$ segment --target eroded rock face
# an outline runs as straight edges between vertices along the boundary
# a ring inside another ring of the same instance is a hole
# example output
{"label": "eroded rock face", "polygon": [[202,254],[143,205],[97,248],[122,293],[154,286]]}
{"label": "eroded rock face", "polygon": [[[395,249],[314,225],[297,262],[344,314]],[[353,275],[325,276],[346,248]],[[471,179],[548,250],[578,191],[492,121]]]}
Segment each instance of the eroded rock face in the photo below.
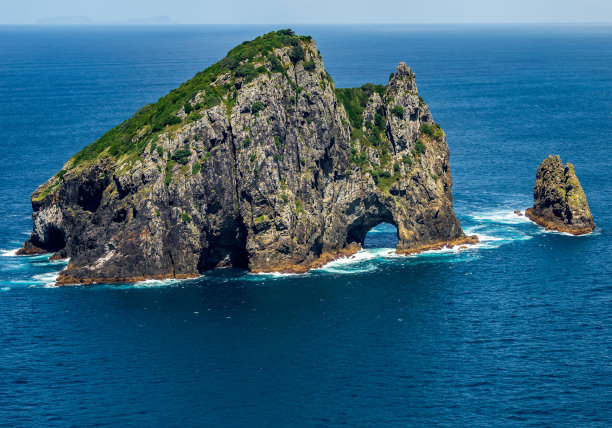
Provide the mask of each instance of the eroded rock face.
{"label": "eroded rock face", "polygon": [[576,175],[574,167],[571,163],[567,163],[564,168],[560,156],[548,156],[538,167],[534,189],[534,206],[526,210],[525,215],[533,221],[547,229],[570,233],[574,235],[580,235],[592,232],[595,227],[585,194]]}
{"label": "eroded rock face", "polygon": [[[195,90],[160,127],[161,101],[148,107],[72,158],[60,172],[32,194],[34,231],[24,246],[24,252],[47,251],[70,259],[70,265],[61,273],[57,283],[128,282],[151,278],[188,278],[213,267],[228,266],[247,268],[255,272],[280,271],[302,272],[336,258],[359,250],[368,230],[384,221],[398,227],[398,253],[407,253],[476,240],[465,236],[453,211],[448,148],[443,131],[434,123],[428,107],[418,95],[414,73],[402,62],[386,86],[367,85],[349,90],[336,90],[313,40],[278,32],[269,34],[250,43],[273,47],[262,53],[232,54],[168,96],[177,98],[199,78],[209,85]],[[147,113],[157,122],[143,124],[126,137],[126,130]],[[99,147],[103,141],[111,141],[111,147]],[[138,151],[130,152],[125,147],[136,147]],[[122,138],[119,145],[110,138]]]}

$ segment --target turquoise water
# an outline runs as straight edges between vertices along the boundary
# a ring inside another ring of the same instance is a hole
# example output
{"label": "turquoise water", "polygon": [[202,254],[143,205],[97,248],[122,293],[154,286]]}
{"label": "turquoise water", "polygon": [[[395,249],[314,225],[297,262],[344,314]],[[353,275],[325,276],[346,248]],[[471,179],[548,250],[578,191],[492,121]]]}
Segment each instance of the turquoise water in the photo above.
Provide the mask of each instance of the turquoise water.
{"label": "turquoise water", "polygon": [[[339,87],[385,82],[399,61],[406,61],[416,73],[420,92],[449,136],[456,211],[466,232],[479,234],[482,243],[463,251],[444,250],[402,258],[391,253],[396,239],[393,226],[381,225],[368,234],[364,251],[303,275],[254,275],[236,270],[216,270],[190,281],[151,281],[128,285],[56,288],[52,280],[65,263],[13,255],[31,229],[29,195],[82,146],[218,59],[234,45],[271,29],[261,27],[71,28],[0,27],[0,250],[0,425],[123,425],[127,424],[252,426],[375,425],[402,426],[487,426],[496,425],[609,426],[612,422],[612,285],[610,144],[612,129],[612,27],[521,26],[345,27],[314,26],[294,28],[315,38],[327,68]],[[545,231],[512,212],[529,206],[536,167],[549,152],[575,164],[598,227],[594,234],[578,238]]]}

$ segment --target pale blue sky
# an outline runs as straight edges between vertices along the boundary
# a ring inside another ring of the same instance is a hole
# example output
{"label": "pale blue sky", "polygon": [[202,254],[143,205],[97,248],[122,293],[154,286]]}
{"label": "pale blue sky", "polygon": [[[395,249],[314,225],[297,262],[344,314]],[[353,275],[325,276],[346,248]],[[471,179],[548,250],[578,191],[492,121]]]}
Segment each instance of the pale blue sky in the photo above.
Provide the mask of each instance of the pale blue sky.
{"label": "pale blue sky", "polygon": [[388,0],[384,1],[358,0],[173,0],[0,0],[0,24],[28,24],[42,18],[62,16],[86,16],[97,21],[113,21],[164,15],[181,24],[251,24],[403,23],[612,23],[612,0]]}

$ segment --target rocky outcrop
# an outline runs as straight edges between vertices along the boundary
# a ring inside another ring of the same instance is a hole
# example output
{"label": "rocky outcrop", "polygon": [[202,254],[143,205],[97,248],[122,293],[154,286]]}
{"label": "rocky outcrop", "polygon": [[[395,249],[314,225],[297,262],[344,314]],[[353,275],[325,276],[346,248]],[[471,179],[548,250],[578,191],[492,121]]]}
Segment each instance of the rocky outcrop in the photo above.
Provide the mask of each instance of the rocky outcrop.
{"label": "rocky outcrop", "polygon": [[571,163],[567,163],[564,168],[560,156],[548,156],[538,167],[534,189],[534,206],[525,211],[525,215],[534,222],[550,230],[569,233],[575,235],[582,235],[592,232],[595,227],[585,194],[576,175],[574,167]]}
{"label": "rocky outcrop", "polygon": [[114,129],[70,159],[60,171],[32,194],[34,229],[22,252],[53,251],[56,257],[70,257],[69,265],[60,275],[57,283],[130,282],[150,278],[189,278],[213,267],[232,266],[258,271],[302,272],[360,249],[367,232],[382,221],[396,225],[398,230],[397,253],[412,253],[449,244],[456,245],[476,240],[465,236],[453,211],[448,149],[444,132],[435,124],[426,103],[418,96],[414,73],[402,62],[386,86],[367,84],[359,88],[336,89],[313,40],[282,29],[236,47],[223,59]]}

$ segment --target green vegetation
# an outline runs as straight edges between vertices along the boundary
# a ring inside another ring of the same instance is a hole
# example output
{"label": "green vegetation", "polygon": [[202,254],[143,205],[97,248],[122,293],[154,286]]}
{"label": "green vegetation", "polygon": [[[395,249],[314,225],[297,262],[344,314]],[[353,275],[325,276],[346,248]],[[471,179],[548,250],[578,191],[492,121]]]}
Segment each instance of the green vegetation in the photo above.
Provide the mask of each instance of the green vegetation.
{"label": "green vegetation", "polygon": [[155,210],[155,213],[156,217],[160,217],[161,216],[161,212],[159,210]]}
{"label": "green vegetation", "polygon": [[297,198],[296,199],[295,203],[296,207],[296,214],[299,215],[303,214],[304,212],[304,211],[301,200]]}
{"label": "green vegetation", "polygon": [[183,213],[182,212],[181,217],[183,221],[183,222],[188,223],[192,221],[192,220],[191,216],[187,213]]}
{"label": "green vegetation", "polygon": [[357,88],[336,88],[336,95],[339,101],[344,107],[349,117],[352,128],[360,130],[363,124],[363,113],[369,99],[375,91],[383,96],[385,91],[385,86],[381,85],[374,85],[369,83]]}
{"label": "green vegetation", "polygon": [[304,63],[304,69],[309,72],[313,72],[315,69],[316,68],[315,63],[313,60],[309,60]]}
{"label": "green vegetation", "polygon": [[268,220],[268,216],[264,214],[260,216],[255,218],[254,220],[254,224],[259,224]]}
{"label": "green vegetation", "polygon": [[289,53],[289,58],[291,62],[295,65],[296,64],[300,61],[304,60],[305,56],[305,52],[303,48],[303,47],[298,44],[298,45],[293,46]]}
{"label": "green vegetation", "polygon": [[370,172],[378,188],[386,193],[390,188],[400,177],[399,169],[392,174],[388,171],[375,168],[370,171]]}
{"label": "green vegetation", "polygon": [[198,162],[197,162],[193,164],[192,169],[192,174],[195,175],[199,172],[201,168],[201,164]]}
{"label": "green vegetation", "polygon": [[168,187],[172,179],[172,170],[176,163],[173,159],[170,159],[166,164],[166,171],[164,183],[166,187]]}
{"label": "green vegetation", "polygon": [[420,132],[429,136],[435,139],[439,139],[443,138],[444,134],[439,124],[436,124],[422,123],[420,127]]}
{"label": "green vegetation", "polygon": [[265,107],[261,102],[257,101],[258,102],[253,103],[251,107],[252,114],[256,115],[261,111],[265,109]]}
{"label": "green vegetation", "polygon": [[[85,162],[93,161],[102,155],[108,155],[118,158],[124,156],[131,158],[141,156],[152,141],[160,134],[184,122],[177,115],[182,108],[188,116],[186,122],[200,119],[193,114],[201,109],[207,109],[223,103],[228,113],[235,104],[236,90],[236,78],[242,78],[243,85],[261,74],[275,72],[286,73],[278,57],[273,53],[275,49],[291,45],[290,57],[294,63],[304,59],[304,50],[300,43],[307,43],[312,40],[310,36],[297,36],[291,29],[268,33],[253,40],[245,42],[229,51],[225,58],[209,67],[161,98],[155,103],[144,106],[130,118],[106,133],[96,141],[78,152],[72,159],[71,169]],[[223,84],[217,83],[218,76],[229,73],[229,83]],[[197,96],[201,97],[194,105]]]}
{"label": "green vegetation", "polygon": [[187,120],[191,122],[195,122],[203,117],[201,116],[203,115],[193,112],[187,118]]}
{"label": "green vegetation", "polygon": [[350,160],[351,163],[356,165],[360,167],[364,167],[368,164],[368,160],[367,155],[365,151],[358,153],[356,149],[352,147],[351,151]]}
{"label": "green vegetation", "polygon": [[415,144],[414,150],[417,155],[421,155],[425,153],[426,149],[426,148],[422,140],[418,139],[417,140]]}
{"label": "green vegetation", "polygon": [[191,151],[187,149],[179,149],[173,154],[171,159],[182,165],[186,165],[189,161],[189,159],[191,155]]}
{"label": "green vegetation", "polygon": [[392,108],[391,113],[395,115],[397,117],[401,119],[405,118],[404,117],[404,108],[401,106],[397,106],[397,105]]}

